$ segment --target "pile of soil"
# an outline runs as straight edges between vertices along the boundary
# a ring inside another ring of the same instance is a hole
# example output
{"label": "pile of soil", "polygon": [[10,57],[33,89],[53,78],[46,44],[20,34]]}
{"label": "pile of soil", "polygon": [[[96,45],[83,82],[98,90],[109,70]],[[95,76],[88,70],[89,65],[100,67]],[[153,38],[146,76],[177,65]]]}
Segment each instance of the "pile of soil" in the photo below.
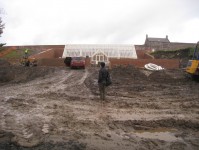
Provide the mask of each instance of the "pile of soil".
{"label": "pile of soil", "polygon": [[10,63],[3,59],[0,59],[0,67],[6,67],[10,66]]}
{"label": "pile of soil", "polygon": [[55,68],[43,67],[31,67],[13,66],[6,66],[5,67],[6,63],[4,63],[5,64],[4,66],[0,66],[0,83],[11,82],[11,81],[16,83],[25,82],[35,79],[35,78],[42,77],[50,73],[52,73],[56,70]]}
{"label": "pile of soil", "polygon": [[[172,84],[176,83],[180,84],[188,82],[186,78],[185,73],[181,70],[172,70],[174,69],[169,70],[155,71],[151,71],[134,67],[135,66],[128,66],[126,67],[122,66],[118,66],[120,67],[116,67],[109,71],[112,79],[111,91],[116,91],[120,88],[126,89],[127,91],[130,90],[134,90],[139,91],[144,89],[142,88],[146,88],[146,85],[149,84],[153,83],[155,84],[159,83]],[[98,88],[97,84],[98,74],[98,70],[96,69],[97,70],[93,70],[89,78],[86,79],[85,83],[88,88],[93,92],[91,93],[97,94]],[[153,89],[153,86],[148,88]]]}
{"label": "pile of soil", "polygon": [[179,70],[175,69],[176,70],[172,69],[170,70],[165,70],[155,71],[151,72],[151,73],[148,77],[149,80],[153,82],[163,83],[167,83],[172,84],[178,82],[182,83],[186,81],[186,77],[185,72],[181,71],[183,70],[177,69]]}
{"label": "pile of soil", "polygon": [[[133,81],[142,80],[146,80],[147,78],[147,77],[144,73],[140,71],[140,69],[135,67],[131,65],[130,65],[126,67],[124,66],[120,66],[112,69],[111,72],[113,79],[115,79],[119,77],[119,79],[124,80],[127,78],[130,78],[128,77],[132,78]],[[127,82],[129,82],[128,80]]]}

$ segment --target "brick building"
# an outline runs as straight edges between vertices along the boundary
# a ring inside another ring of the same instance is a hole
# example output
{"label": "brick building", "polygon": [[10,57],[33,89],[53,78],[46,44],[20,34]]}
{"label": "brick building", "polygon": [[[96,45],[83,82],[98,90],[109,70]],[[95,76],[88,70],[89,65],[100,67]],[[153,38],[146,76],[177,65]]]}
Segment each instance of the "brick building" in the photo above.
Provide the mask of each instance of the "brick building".
{"label": "brick building", "polygon": [[174,42],[170,42],[170,39],[169,41],[167,34],[165,38],[160,38],[148,37],[148,35],[146,35],[146,37],[144,45],[135,45],[137,51],[138,50],[173,50],[186,48],[195,47],[196,43],[190,43]]}
{"label": "brick building", "polygon": [[169,49],[170,42],[167,35],[166,36],[165,38],[158,38],[148,37],[148,35],[146,35],[146,37],[145,41],[144,46],[149,48],[151,49],[160,50]]}

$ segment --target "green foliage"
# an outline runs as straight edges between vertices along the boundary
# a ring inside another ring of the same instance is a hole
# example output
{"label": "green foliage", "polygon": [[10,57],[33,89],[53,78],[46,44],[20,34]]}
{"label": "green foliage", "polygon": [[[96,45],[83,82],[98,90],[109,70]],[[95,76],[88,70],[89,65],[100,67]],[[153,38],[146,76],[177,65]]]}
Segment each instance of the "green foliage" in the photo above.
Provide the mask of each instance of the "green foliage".
{"label": "green foliage", "polygon": [[0,52],[4,50],[3,46],[7,44],[3,43],[0,43]]}
{"label": "green foliage", "polygon": [[[7,54],[2,57],[4,58],[11,58],[18,59],[22,58],[25,54],[25,49],[17,49],[13,50]],[[33,54],[34,51],[30,49],[29,48],[28,54],[29,56]]]}
{"label": "green foliage", "polygon": [[193,57],[194,52],[195,48],[189,48],[189,57]]}
{"label": "green foliage", "polygon": [[5,43],[0,43],[0,47],[2,47],[7,44]]}
{"label": "green foliage", "polygon": [[1,17],[0,18],[0,37],[3,32],[4,26],[4,24],[2,22]]}
{"label": "green foliage", "polygon": [[0,52],[1,52],[5,49],[3,47],[0,47]]}
{"label": "green foliage", "polygon": [[4,56],[4,58],[20,58],[21,56],[22,55],[18,52],[16,51],[18,50],[15,50],[11,52]]}
{"label": "green foliage", "polygon": [[4,58],[17,58],[18,59],[23,57],[24,55],[24,50],[22,49],[18,49],[11,51],[11,52],[4,56]]}
{"label": "green foliage", "polygon": [[183,49],[169,50],[160,50],[153,52],[149,53],[152,55],[156,58],[162,58],[160,59],[164,58],[168,59],[172,59],[181,58],[179,59],[184,58],[191,58],[193,56],[194,48],[187,48]]}

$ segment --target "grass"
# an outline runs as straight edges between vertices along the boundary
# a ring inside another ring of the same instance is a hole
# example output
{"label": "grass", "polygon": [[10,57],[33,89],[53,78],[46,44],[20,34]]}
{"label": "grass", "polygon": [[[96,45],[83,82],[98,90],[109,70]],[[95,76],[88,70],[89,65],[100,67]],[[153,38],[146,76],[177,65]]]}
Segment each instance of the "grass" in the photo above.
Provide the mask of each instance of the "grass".
{"label": "grass", "polygon": [[16,50],[13,51],[4,56],[4,58],[21,58],[22,57],[20,53]]}
{"label": "grass", "polygon": [[[11,58],[17,59],[22,58],[24,55],[24,49],[17,49],[15,50],[14,50],[7,54],[3,56],[4,58],[13,59]],[[32,51],[30,49],[29,51],[29,55],[31,55]]]}

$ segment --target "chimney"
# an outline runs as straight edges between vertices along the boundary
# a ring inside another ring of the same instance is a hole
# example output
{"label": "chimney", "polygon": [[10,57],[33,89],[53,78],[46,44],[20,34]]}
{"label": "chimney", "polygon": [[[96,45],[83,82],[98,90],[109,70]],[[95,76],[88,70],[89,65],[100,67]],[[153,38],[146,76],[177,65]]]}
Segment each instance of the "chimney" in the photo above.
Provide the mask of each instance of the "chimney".
{"label": "chimney", "polygon": [[168,35],[166,35],[166,39],[168,39]]}
{"label": "chimney", "polygon": [[146,34],[146,39],[148,39],[148,34]]}

